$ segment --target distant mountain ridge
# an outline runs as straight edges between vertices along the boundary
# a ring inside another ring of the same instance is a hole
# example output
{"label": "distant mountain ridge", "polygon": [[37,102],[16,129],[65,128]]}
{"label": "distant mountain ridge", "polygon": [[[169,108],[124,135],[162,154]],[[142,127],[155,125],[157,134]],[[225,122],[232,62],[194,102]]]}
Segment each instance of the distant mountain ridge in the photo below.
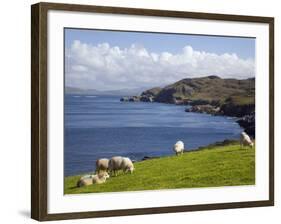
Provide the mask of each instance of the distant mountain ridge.
{"label": "distant mountain ridge", "polygon": [[65,93],[68,94],[75,94],[90,95],[88,94],[97,95],[113,95],[117,96],[130,95],[138,95],[142,92],[143,88],[126,89],[114,90],[102,90],[104,91],[93,89],[84,89],[75,87],[67,86],[65,88]]}

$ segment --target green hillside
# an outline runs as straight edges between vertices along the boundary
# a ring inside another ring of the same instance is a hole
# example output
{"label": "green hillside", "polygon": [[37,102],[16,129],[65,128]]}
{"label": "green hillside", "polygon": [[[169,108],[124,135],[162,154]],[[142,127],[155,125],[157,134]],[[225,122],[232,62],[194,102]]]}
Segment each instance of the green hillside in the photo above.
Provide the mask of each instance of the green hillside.
{"label": "green hillside", "polygon": [[103,184],[77,188],[76,184],[81,175],[65,177],[65,194],[104,192],[137,191],[144,190],[169,189],[182,188],[215,187],[222,186],[251,185],[255,185],[255,149],[246,148],[242,150],[238,143],[221,146],[210,146],[197,151],[187,152],[180,156],[173,155],[165,157],[138,162],[134,163],[136,171],[132,174],[123,174],[121,171],[117,177],[111,177]]}
{"label": "green hillside", "polygon": [[176,101],[183,100],[195,101],[198,100],[202,101],[206,101],[205,103],[219,102],[221,105],[227,98],[232,98],[235,104],[254,104],[255,88],[255,79],[253,78],[243,80],[233,79],[223,79],[217,76],[207,76],[209,77],[191,78],[186,78],[167,86],[163,88],[154,88],[143,92],[141,96],[152,96],[156,102],[171,103],[175,103]]}

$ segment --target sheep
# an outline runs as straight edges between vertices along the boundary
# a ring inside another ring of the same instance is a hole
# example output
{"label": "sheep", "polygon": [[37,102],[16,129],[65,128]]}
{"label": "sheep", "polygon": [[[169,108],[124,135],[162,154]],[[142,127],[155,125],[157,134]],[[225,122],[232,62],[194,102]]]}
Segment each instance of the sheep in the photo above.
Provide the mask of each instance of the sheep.
{"label": "sheep", "polygon": [[132,173],[134,169],[134,166],[131,160],[128,158],[127,157],[115,156],[116,157],[112,157],[109,162],[109,172],[116,176],[119,170],[123,170],[123,172],[128,172]]}
{"label": "sheep", "polygon": [[95,175],[93,175],[92,179],[92,183],[95,184],[100,184],[105,183],[107,178],[109,178],[109,176],[107,172],[105,172]]}
{"label": "sheep", "polygon": [[79,179],[77,183],[77,187],[87,186],[93,184],[93,183],[92,179],[93,175],[87,175],[83,176]]}
{"label": "sheep", "polygon": [[77,183],[77,187],[90,186],[88,185],[96,184],[100,184],[105,183],[106,179],[110,177],[109,176],[107,172],[102,172],[104,173],[101,173],[93,175],[86,175],[81,177]]}
{"label": "sheep", "polygon": [[132,173],[134,170],[134,166],[131,160],[129,159],[131,158],[125,157],[124,156],[121,164],[121,166],[123,170],[123,172],[128,172]]}
{"label": "sheep", "polygon": [[102,171],[108,171],[109,161],[109,159],[103,158],[102,159],[98,159],[96,162],[96,174],[99,174],[101,170]]}
{"label": "sheep", "polygon": [[251,140],[249,136],[244,132],[243,131],[240,135],[240,148],[241,148],[245,146],[250,146],[251,148],[255,145],[254,144]]}
{"label": "sheep", "polygon": [[123,157],[119,156],[116,156],[112,157],[109,161],[109,170],[110,174],[114,174],[114,176],[116,176],[118,171],[122,169],[122,166],[121,166],[123,159]]}
{"label": "sheep", "polygon": [[173,147],[173,151],[176,153],[177,157],[179,154],[183,154],[184,148],[184,143],[181,141],[177,141],[175,145]]}

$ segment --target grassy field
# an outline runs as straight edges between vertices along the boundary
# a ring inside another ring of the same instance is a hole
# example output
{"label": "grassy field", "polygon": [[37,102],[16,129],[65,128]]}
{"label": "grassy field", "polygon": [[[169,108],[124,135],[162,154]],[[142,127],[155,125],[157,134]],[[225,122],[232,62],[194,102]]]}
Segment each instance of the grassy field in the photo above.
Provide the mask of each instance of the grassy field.
{"label": "grassy field", "polygon": [[157,159],[153,159],[134,163],[136,171],[132,174],[123,174],[121,171],[118,176],[109,178],[106,183],[98,185],[92,185],[85,187],[77,188],[76,184],[80,176],[65,177],[65,194],[104,192],[136,191],[143,190],[169,189],[182,188],[209,187],[224,186],[247,185],[255,185],[255,149],[246,148],[241,150],[239,145],[236,143],[231,145],[219,146],[214,146],[197,151],[189,152],[185,153],[181,156],[177,156],[173,155]]}

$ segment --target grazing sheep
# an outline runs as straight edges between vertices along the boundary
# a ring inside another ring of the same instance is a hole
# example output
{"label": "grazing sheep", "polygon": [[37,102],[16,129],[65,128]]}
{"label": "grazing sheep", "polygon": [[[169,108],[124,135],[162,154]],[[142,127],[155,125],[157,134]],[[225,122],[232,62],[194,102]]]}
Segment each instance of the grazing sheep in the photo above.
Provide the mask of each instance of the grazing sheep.
{"label": "grazing sheep", "polygon": [[109,161],[109,169],[108,167],[110,174],[114,174],[112,175],[116,176],[118,171],[122,169],[122,166],[121,166],[123,159],[123,157],[119,156],[114,156],[116,157],[112,157]]}
{"label": "grazing sheep", "polygon": [[183,154],[184,148],[184,143],[181,141],[177,141],[175,145],[173,147],[173,151],[177,154],[175,155]]}
{"label": "grazing sheep", "polygon": [[243,131],[240,135],[240,148],[241,148],[245,146],[250,146],[251,148],[255,145],[254,144],[251,140],[249,136],[244,132]]}
{"label": "grazing sheep", "polygon": [[134,166],[130,158],[126,157],[123,157],[123,159],[121,165],[121,166],[123,170],[123,172],[128,172],[132,173],[134,170]]}
{"label": "grazing sheep", "polygon": [[116,157],[112,157],[109,162],[109,172],[115,176],[116,176],[119,170],[123,170],[123,172],[128,172],[132,173],[134,169],[134,166],[130,158],[118,156],[114,156]]}
{"label": "grazing sheep", "polygon": [[102,159],[98,159],[96,162],[96,172],[97,174],[101,172],[99,171],[108,171],[109,161],[109,159],[103,158]]}
{"label": "grazing sheep", "polygon": [[81,177],[77,183],[77,187],[90,186],[88,185],[96,184],[100,184],[105,183],[106,179],[110,177],[109,176],[107,172],[103,172],[95,175],[86,175]]}

